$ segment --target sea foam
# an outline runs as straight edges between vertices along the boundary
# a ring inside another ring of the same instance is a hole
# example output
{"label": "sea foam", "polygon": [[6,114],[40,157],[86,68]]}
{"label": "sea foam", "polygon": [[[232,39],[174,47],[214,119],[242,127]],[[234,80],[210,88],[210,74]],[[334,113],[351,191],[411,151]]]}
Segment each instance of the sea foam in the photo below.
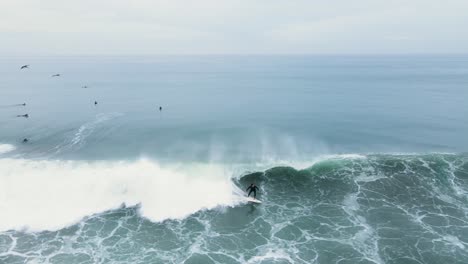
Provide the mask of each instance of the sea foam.
{"label": "sea foam", "polygon": [[0,154],[2,154],[12,151],[16,149],[15,146],[8,144],[0,144]]}
{"label": "sea foam", "polygon": [[24,228],[31,230],[54,230],[75,223],[84,217],[118,207],[124,204],[128,206],[140,205],[140,214],[155,222],[167,219],[183,218],[199,210],[234,205],[238,202],[237,188],[231,181],[229,171],[221,165],[207,164],[173,164],[169,166],[163,166],[154,161],[143,159],[135,161],[96,162],[47,160],[39,161],[20,159],[0,159],[0,209],[2,213],[0,220],[0,230]]}

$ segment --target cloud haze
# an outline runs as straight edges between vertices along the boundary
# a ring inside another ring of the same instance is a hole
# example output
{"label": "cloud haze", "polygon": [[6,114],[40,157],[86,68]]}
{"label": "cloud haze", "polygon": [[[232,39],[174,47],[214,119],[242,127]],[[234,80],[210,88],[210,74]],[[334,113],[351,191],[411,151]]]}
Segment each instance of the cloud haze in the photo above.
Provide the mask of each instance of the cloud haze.
{"label": "cloud haze", "polygon": [[468,0],[356,0],[352,1],[334,0],[239,0],[235,1],[207,0],[102,0],[98,1],[86,0],[74,1],[52,0],[1,0],[0,5],[0,54],[212,54],[319,53],[348,53],[352,54],[385,53],[468,53],[468,14]]}

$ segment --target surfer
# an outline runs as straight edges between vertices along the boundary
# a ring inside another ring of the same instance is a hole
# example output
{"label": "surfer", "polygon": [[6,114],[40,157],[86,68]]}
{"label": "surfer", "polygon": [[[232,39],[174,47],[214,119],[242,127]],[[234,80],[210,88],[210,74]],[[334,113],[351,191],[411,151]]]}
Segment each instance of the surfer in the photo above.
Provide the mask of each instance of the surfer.
{"label": "surfer", "polygon": [[17,115],[17,117],[23,117],[27,118],[30,116],[27,114],[23,114],[25,115]]}
{"label": "surfer", "polygon": [[97,105],[99,103],[96,101],[95,100],[94,105]]}
{"label": "surfer", "polygon": [[253,196],[255,200],[256,198],[256,192],[259,188],[253,183],[245,190],[248,191],[249,191],[248,196],[248,198],[253,191]]}
{"label": "surfer", "polygon": [[27,143],[29,140],[26,138],[24,138],[22,142],[25,143]]}

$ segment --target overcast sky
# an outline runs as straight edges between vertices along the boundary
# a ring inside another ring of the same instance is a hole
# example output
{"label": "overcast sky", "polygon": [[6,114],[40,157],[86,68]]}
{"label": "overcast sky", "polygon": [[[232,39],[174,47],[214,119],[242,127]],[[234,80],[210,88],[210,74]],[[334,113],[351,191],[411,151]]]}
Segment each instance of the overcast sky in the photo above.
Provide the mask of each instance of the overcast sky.
{"label": "overcast sky", "polygon": [[235,0],[43,0],[0,0],[0,54],[189,54],[281,54],[300,53],[322,54],[427,53],[468,53],[468,0]]}

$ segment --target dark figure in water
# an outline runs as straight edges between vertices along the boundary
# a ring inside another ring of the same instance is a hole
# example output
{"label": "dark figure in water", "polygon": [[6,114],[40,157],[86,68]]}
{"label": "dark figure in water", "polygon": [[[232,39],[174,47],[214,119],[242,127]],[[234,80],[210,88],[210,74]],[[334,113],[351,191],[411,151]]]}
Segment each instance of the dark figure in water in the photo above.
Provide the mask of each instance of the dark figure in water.
{"label": "dark figure in water", "polygon": [[259,188],[253,183],[245,190],[248,191],[249,191],[248,196],[248,198],[253,191],[253,196],[255,200],[256,198],[256,192]]}
{"label": "dark figure in water", "polygon": [[24,103],[20,105],[25,106],[26,106],[26,103]]}
{"label": "dark figure in water", "polygon": [[162,106],[160,106],[159,109],[159,111],[162,111]]}
{"label": "dark figure in water", "polygon": [[23,69],[28,69],[29,67],[29,65],[24,65],[23,66],[22,65],[20,69],[22,70]]}
{"label": "dark figure in water", "polygon": [[96,101],[93,103],[96,105],[99,103]]}
{"label": "dark figure in water", "polygon": [[27,143],[29,140],[26,138],[24,138],[22,142],[25,143]]}
{"label": "dark figure in water", "polygon": [[23,117],[27,118],[30,116],[27,114],[23,114],[25,115],[17,115],[17,117]]}

